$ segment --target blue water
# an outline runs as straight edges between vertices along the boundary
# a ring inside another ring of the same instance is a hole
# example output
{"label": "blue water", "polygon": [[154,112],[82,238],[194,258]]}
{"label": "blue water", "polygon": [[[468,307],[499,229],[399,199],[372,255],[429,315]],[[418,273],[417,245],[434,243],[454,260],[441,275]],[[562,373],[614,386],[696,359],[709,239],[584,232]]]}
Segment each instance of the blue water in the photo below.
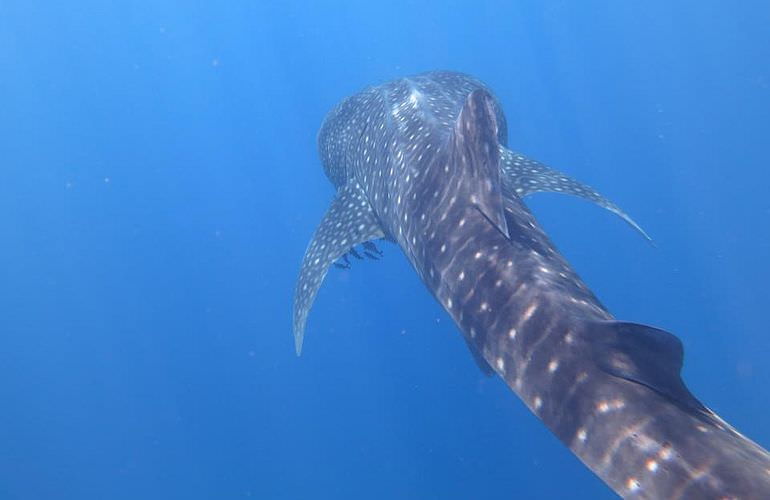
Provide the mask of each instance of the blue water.
{"label": "blue water", "polygon": [[310,317],[303,357],[295,358],[290,319],[293,285],[305,246],[334,193],[316,158],[315,136],[324,115],[338,100],[364,86],[431,68],[472,72],[493,87],[508,114],[511,146],[597,187],[634,216],[658,243],[654,249],[613,215],[580,200],[552,195],[534,195],[529,204],[564,254],[608,307],[620,318],[653,324],[678,334],[686,346],[685,379],[700,398],[754,440],[770,446],[770,339],[767,326],[770,237],[768,150],[770,121],[770,5],[765,1],[508,1],[442,2],[373,1],[275,2],[46,2],[2,0],[0,12],[0,499],[612,498],[610,491],[561,445],[498,379],[483,378],[447,315],[435,304],[395,246],[382,244],[386,258],[330,273]]}

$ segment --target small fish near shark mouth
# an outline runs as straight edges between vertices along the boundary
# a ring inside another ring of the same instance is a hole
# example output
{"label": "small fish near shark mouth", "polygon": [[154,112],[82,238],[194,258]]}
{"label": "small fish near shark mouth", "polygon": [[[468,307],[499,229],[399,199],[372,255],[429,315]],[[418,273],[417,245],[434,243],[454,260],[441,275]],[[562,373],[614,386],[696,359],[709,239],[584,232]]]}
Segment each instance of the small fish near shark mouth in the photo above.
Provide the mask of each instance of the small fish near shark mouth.
{"label": "small fish near shark mouth", "polygon": [[476,361],[485,373],[498,375],[573,453],[617,494],[627,498],[727,498],[770,499],[770,454],[738,432],[693,396],[679,376],[684,358],[681,342],[671,333],[647,326],[615,320],[560,255],[521,200],[536,192],[555,192],[583,197],[618,215],[650,242],[649,236],[623,210],[588,185],[508,149],[505,115],[490,90],[479,80],[457,72],[430,72],[403,78],[366,89],[341,101],[327,116],[318,135],[319,151],[326,175],[338,190],[304,254],[294,298],[293,328],[297,355],[301,353],[308,312],[330,266],[350,268],[350,259],[375,259],[383,255],[372,241],[384,239],[399,246],[427,288],[456,323]]}

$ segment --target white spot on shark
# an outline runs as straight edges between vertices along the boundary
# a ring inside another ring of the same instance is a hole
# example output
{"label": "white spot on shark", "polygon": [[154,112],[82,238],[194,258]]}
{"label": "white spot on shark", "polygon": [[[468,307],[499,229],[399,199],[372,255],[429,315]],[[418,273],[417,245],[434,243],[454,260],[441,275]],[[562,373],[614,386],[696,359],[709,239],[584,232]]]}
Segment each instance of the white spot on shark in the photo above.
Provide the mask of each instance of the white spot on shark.
{"label": "white spot on shark", "polygon": [[522,323],[523,323],[529,320],[533,315],[537,309],[539,305],[535,302],[533,302],[526,308],[523,314],[522,319]]}

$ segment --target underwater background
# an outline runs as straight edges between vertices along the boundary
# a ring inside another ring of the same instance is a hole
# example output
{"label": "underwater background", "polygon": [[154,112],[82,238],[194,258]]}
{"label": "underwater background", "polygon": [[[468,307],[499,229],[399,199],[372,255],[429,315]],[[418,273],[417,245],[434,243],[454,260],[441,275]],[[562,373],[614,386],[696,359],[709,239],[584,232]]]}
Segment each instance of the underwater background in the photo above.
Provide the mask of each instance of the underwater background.
{"label": "underwater background", "polygon": [[315,138],[324,116],[339,100],[363,87],[425,70],[448,69],[471,73],[493,88],[507,115],[511,147],[592,185],[626,209],[655,239],[654,248],[613,215],[580,199],[544,194],[527,199],[535,215],[579,274],[618,318],[659,326],[678,335],[685,345],[684,379],[700,399],[750,438],[770,446],[770,338],[768,334],[770,263],[770,172],[770,2],[701,0],[632,2],[531,0],[458,2],[414,1],[51,2],[0,0],[0,499],[343,499],[611,498],[615,496],[554,437],[497,378],[483,377],[449,318],[427,292],[396,246],[381,243],[384,259],[330,272],[311,313],[302,358],[295,357],[291,328],[292,292],[303,252],[334,193],[318,161]]}

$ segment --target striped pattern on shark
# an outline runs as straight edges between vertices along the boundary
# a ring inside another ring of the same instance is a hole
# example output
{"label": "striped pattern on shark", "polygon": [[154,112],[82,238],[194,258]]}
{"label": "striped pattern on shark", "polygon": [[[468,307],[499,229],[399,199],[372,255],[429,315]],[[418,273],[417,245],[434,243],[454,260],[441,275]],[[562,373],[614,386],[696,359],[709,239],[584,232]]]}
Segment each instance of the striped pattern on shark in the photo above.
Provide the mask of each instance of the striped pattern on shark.
{"label": "striped pattern on shark", "polygon": [[342,101],[327,117],[318,136],[320,154],[326,174],[338,192],[306,251],[297,285],[294,306],[294,331],[297,354],[301,352],[306,321],[314,298],[330,265],[356,245],[383,238],[398,245],[426,286],[458,326],[478,363],[489,373],[496,373],[568,448],[617,493],[626,498],[770,498],[770,454],[729,426],[691,394],[679,376],[684,355],[680,340],[660,329],[615,320],[555,249],[521,199],[532,192],[549,191],[578,195],[614,212],[648,238],[638,225],[613,203],[588,186],[508,149],[505,116],[488,87],[470,76],[449,72],[432,72],[396,80],[364,90]]}

